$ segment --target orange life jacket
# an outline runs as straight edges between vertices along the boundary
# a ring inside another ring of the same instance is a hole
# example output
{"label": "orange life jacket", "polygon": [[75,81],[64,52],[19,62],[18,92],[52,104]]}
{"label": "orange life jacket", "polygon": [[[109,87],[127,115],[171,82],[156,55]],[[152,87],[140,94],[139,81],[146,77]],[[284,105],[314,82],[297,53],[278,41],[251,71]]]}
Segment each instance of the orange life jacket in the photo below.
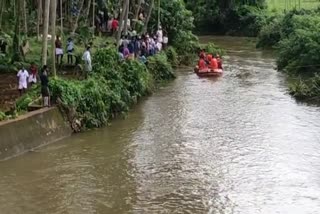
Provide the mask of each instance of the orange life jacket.
{"label": "orange life jacket", "polygon": [[218,62],[216,58],[213,58],[210,63],[210,68],[213,69],[213,70],[218,69]]}
{"label": "orange life jacket", "polygon": [[211,54],[208,54],[207,57],[207,62],[209,62],[210,63],[212,59],[213,58]]}

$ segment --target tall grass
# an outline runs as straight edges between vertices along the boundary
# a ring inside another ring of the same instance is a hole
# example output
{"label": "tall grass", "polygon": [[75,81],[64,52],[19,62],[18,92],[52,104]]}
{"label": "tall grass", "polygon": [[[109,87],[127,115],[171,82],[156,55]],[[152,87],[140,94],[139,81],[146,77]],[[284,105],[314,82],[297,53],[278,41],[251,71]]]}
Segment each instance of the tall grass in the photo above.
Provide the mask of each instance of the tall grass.
{"label": "tall grass", "polygon": [[316,0],[266,0],[267,2],[268,8],[271,10],[275,10],[279,11],[290,10],[294,8],[301,9],[301,8],[308,9],[312,9],[316,8],[320,6],[320,1]]}

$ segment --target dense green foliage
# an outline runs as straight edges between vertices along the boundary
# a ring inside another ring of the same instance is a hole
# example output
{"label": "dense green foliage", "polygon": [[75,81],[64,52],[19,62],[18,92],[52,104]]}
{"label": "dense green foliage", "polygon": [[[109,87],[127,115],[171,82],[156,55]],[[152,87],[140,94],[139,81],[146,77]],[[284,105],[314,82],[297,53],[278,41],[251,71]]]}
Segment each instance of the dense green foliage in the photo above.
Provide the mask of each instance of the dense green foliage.
{"label": "dense green foliage", "polygon": [[6,120],[7,118],[6,114],[4,112],[0,111],[0,121]]}
{"label": "dense green foliage", "polygon": [[281,29],[283,25],[282,24],[283,20],[283,16],[281,15],[274,15],[276,16],[272,16],[267,19],[267,24],[263,26],[260,32],[259,32],[257,44],[257,48],[267,48],[274,47],[277,45],[281,38]]}
{"label": "dense green foliage", "polygon": [[286,70],[290,72],[300,72],[313,71],[317,72],[319,70],[320,54],[320,41],[319,34],[320,20],[319,16],[315,15],[311,15],[307,16],[295,16],[292,18],[293,22],[293,27],[292,31],[289,36],[282,39],[279,43],[279,51],[277,63],[280,70]]}
{"label": "dense green foliage", "polygon": [[176,48],[170,47],[168,47],[165,51],[165,52],[167,56],[168,61],[169,61],[173,68],[177,67],[179,64],[179,57],[175,49]]}
{"label": "dense green foliage", "polygon": [[211,42],[212,43],[209,43],[203,46],[202,48],[205,49],[206,53],[214,54],[215,55],[219,54],[221,56],[225,55],[225,50],[222,49],[215,44]]}
{"label": "dense green foliage", "polygon": [[152,74],[154,78],[154,80],[158,83],[164,80],[175,78],[175,74],[174,73],[171,65],[168,61],[166,54],[162,53],[149,58],[148,61],[148,68]]}
{"label": "dense green foliage", "polygon": [[318,37],[319,33],[320,20],[319,16],[320,12],[319,10],[292,10],[283,16],[281,15],[272,18],[268,25],[264,26],[258,38],[257,47],[275,47],[278,49],[277,60],[278,69],[287,71],[289,73],[313,72],[318,71],[319,65],[320,41]]}
{"label": "dense green foliage", "polygon": [[258,39],[257,47],[261,48],[272,47],[276,47],[280,41],[281,40],[287,38],[294,32],[297,27],[299,27],[295,22],[295,17],[297,16],[301,16],[305,18],[307,18],[310,16],[316,15],[319,13],[318,10],[304,10],[306,9],[298,10],[295,9],[283,15],[284,14],[274,14],[267,19],[266,23],[262,28],[259,34]]}
{"label": "dense green foliage", "polygon": [[17,100],[16,105],[16,110],[19,112],[23,111],[27,111],[28,110],[28,106],[36,99],[39,97],[40,86],[38,85],[34,85],[30,90],[29,88],[29,92],[25,94]]}
{"label": "dense green foliage", "polygon": [[[182,58],[186,58],[190,59],[193,58],[199,47],[199,43],[198,39],[192,32],[194,29],[194,18],[191,11],[186,9],[185,4],[183,0],[161,0],[161,15],[160,20],[162,27],[168,35],[170,44],[174,46],[177,52]],[[157,26],[158,10],[154,8],[150,23],[150,30],[151,32],[156,30]],[[182,60],[183,63],[187,61]]]}
{"label": "dense green foliage", "polygon": [[195,23],[198,31],[202,32],[215,33],[229,34],[233,35],[256,36],[259,31],[264,24],[266,19],[266,9],[264,0],[248,1],[217,0],[186,0],[186,4],[188,9],[192,11],[195,17]]}

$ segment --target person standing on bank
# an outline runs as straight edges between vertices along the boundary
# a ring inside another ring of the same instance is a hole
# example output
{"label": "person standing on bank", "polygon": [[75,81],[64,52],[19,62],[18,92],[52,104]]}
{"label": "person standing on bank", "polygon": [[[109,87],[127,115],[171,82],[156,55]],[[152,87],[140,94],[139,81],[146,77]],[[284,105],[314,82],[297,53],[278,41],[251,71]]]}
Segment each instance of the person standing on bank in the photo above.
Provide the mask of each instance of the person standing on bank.
{"label": "person standing on bank", "polygon": [[69,39],[68,37],[67,44],[67,60],[68,64],[73,64],[73,57],[74,47],[74,43],[71,37]]}
{"label": "person standing on bank", "polygon": [[84,62],[84,66],[85,76],[87,77],[89,72],[93,71],[92,70],[91,59],[90,46],[88,46],[82,57],[82,59]]}
{"label": "person standing on bank", "polygon": [[57,36],[55,42],[56,58],[56,63],[59,64],[59,57],[60,59],[60,64],[62,64],[63,54],[62,43],[59,36]]}
{"label": "person standing on bank", "polygon": [[40,77],[41,85],[41,93],[43,100],[43,106],[46,107],[50,107],[50,97],[49,84],[48,73],[48,69],[46,65],[44,65],[42,69]]}
{"label": "person standing on bank", "polygon": [[29,82],[31,86],[37,83],[37,79],[38,71],[36,66],[34,62],[32,62],[30,67],[29,70]]}
{"label": "person standing on bank", "polygon": [[26,91],[28,84],[29,73],[28,72],[24,67],[23,65],[20,71],[19,69],[18,75],[17,73],[18,85],[18,89],[21,97],[21,95]]}

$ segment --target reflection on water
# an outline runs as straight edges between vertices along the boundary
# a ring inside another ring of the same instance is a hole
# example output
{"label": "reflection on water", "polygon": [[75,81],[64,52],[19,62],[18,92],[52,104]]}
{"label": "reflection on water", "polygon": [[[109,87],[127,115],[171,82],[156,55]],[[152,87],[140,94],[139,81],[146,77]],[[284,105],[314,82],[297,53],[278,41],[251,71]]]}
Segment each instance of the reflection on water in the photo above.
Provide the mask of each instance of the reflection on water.
{"label": "reflection on water", "polygon": [[320,137],[319,108],[297,103],[287,94],[284,78],[273,69],[274,63],[272,52],[260,52],[254,49],[253,44],[247,40],[224,37],[206,37],[204,41],[212,40],[226,48],[229,56],[225,58],[226,71],[223,77],[215,79],[202,79],[195,76],[190,69],[179,71],[178,79],[144,101],[131,112],[126,120],[115,121],[111,127],[74,136],[59,143],[8,161],[0,163],[0,213],[23,213],[27,214],[42,213],[215,213],[227,214],[232,213],[250,214],[264,213],[316,214],[320,209]]}

